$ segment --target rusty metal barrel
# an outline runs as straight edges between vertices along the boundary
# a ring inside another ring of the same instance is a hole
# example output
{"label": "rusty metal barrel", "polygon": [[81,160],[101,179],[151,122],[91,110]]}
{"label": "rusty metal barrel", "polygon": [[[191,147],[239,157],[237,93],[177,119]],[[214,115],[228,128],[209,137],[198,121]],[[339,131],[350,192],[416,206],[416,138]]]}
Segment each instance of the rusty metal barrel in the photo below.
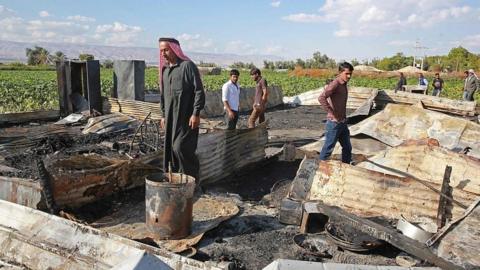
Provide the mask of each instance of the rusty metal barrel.
{"label": "rusty metal barrel", "polygon": [[192,222],[193,197],[195,186],[195,178],[181,173],[155,173],[146,177],[146,191],[145,195],[146,201],[146,225],[152,236],[158,239],[180,239],[184,238],[190,234]]}

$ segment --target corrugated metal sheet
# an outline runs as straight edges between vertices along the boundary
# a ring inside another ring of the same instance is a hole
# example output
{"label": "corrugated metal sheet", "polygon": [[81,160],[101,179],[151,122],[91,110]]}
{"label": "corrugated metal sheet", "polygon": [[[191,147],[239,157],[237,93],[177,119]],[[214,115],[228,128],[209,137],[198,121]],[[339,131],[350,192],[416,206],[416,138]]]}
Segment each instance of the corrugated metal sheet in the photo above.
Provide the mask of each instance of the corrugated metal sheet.
{"label": "corrugated metal sheet", "polygon": [[268,136],[266,128],[266,123],[262,123],[253,129],[235,130],[219,130],[199,136],[197,153],[200,163],[200,180],[202,184],[211,183],[216,182],[228,176],[232,173],[246,166],[260,161],[265,158],[265,146],[268,140]]}
{"label": "corrugated metal sheet", "polygon": [[161,118],[160,111],[160,105],[155,103],[146,102],[133,100],[126,100],[108,97],[103,99],[103,109],[104,113],[108,113],[119,112],[133,117],[137,119],[142,120],[150,113],[151,113],[150,117],[155,120],[159,120]]}
{"label": "corrugated metal sheet", "polygon": [[463,154],[457,153],[451,151],[424,140],[421,141],[414,141],[407,144],[385,150],[368,159],[373,162],[364,161],[358,164],[357,166],[384,173],[397,175],[391,171],[377,167],[374,163],[405,172],[410,174],[417,178],[433,183],[441,185],[446,165],[453,167],[450,179],[450,186],[480,195],[480,160]]}
{"label": "corrugated metal sheet", "polygon": [[[331,160],[332,161],[315,161],[317,166],[311,174],[303,177],[313,177],[312,184],[308,200],[322,200],[325,204],[335,205],[365,215],[380,215],[392,218],[398,218],[403,214],[408,220],[414,220],[418,217],[436,218],[440,196],[420,183],[410,178],[403,178],[377,172]],[[453,187],[453,198],[467,205],[475,200],[476,195]],[[464,210],[455,205],[451,208],[453,217],[461,216]],[[432,184],[436,189],[440,190],[440,185]]]}
{"label": "corrugated metal sheet", "polygon": [[467,120],[409,105],[388,104],[383,111],[368,118],[355,125],[350,127],[350,132],[352,136],[360,134],[365,134],[377,139],[391,146],[397,146],[408,140],[417,140],[431,138],[438,140],[441,146],[453,150],[460,150],[470,146],[473,149],[468,154],[480,159],[480,125]]}
{"label": "corrugated metal sheet", "polygon": [[173,269],[191,270],[196,269],[229,269],[224,265],[215,265],[197,261],[115,235],[106,233],[99,230],[52,215],[16,204],[0,200],[0,259],[17,265],[21,265],[29,269],[109,269],[114,266],[122,263],[132,255],[142,253],[146,250],[167,264]]}

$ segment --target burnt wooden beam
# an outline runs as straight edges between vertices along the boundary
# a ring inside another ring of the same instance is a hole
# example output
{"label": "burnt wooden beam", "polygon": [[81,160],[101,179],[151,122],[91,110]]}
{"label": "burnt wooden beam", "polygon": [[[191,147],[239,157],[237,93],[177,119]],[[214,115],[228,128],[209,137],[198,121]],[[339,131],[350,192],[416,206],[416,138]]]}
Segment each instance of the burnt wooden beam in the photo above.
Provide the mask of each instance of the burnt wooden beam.
{"label": "burnt wooden beam", "polygon": [[[447,215],[447,211],[448,201],[444,196],[440,196],[439,203],[439,205],[437,215],[437,225],[438,229],[442,228],[446,223]],[[443,194],[448,197],[450,197],[451,192],[451,188],[449,184],[450,182],[450,178],[452,170],[452,166],[446,166],[441,189],[441,194]]]}
{"label": "burnt wooden beam", "polygon": [[45,121],[56,120],[60,118],[60,110],[49,110],[47,111],[40,111],[26,112],[14,113],[0,114],[0,126],[4,125],[13,124],[17,124],[29,122],[34,121]]}
{"label": "burnt wooden beam", "polygon": [[349,225],[369,235],[378,239],[383,240],[400,249],[410,254],[427,261],[443,269],[464,269],[439,257],[430,251],[427,246],[404,235],[390,228],[385,227],[370,220],[362,218],[347,212],[339,207],[326,205],[321,202],[306,202],[304,205],[304,210],[308,213],[320,213],[329,217],[330,219],[340,221]]}

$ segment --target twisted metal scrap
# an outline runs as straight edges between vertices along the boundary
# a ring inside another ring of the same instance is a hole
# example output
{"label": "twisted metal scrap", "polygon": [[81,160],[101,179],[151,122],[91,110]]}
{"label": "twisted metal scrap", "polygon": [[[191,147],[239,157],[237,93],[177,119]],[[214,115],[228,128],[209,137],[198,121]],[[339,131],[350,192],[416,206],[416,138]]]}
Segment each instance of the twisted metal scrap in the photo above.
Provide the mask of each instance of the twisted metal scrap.
{"label": "twisted metal scrap", "polygon": [[137,153],[148,153],[158,151],[160,143],[160,130],[159,126],[157,122],[151,118],[151,111],[144,119],[141,124],[137,129],[131,141],[128,154],[131,156],[134,149],[135,144],[138,144],[139,149],[138,149]]}

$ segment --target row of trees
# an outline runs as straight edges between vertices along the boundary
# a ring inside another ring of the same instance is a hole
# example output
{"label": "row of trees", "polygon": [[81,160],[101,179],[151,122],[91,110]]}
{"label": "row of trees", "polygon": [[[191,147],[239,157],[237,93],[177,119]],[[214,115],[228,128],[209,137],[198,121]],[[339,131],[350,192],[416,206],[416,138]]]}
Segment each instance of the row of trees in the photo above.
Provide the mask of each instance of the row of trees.
{"label": "row of trees", "polygon": [[[330,58],[325,54],[321,54],[320,52],[314,52],[312,58],[308,59],[296,59],[295,61],[291,60],[287,61],[271,61],[263,60],[263,68],[273,70],[284,69],[288,69],[292,70],[296,67],[307,68],[335,68],[337,64],[334,59]],[[239,62],[235,62],[229,67],[240,69],[250,69],[256,66],[252,63]]]}
{"label": "row of trees", "polygon": [[230,64],[230,68],[241,69],[251,69],[256,67],[252,62],[250,63],[238,62],[234,62],[231,66]]}
{"label": "row of trees", "polygon": [[[66,55],[62,51],[58,51],[51,55],[50,52],[44,48],[39,46],[35,46],[32,48],[26,48],[27,64],[30,65],[53,65],[57,61],[62,61],[68,59]],[[80,54],[78,57],[79,60],[84,61],[90,60],[94,60],[94,56],[91,54]],[[110,60],[106,60],[103,65],[109,65],[113,66],[113,62]]]}
{"label": "row of trees", "polygon": [[[469,52],[468,50],[462,47],[455,48],[452,48],[447,55],[439,56],[429,56],[424,58],[423,69],[426,71],[432,71],[437,72],[444,71],[449,72],[466,70],[471,68],[476,69],[480,69],[480,55]],[[264,61],[264,69],[288,69],[292,70],[296,67],[306,68],[308,69],[312,68],[316,69],[321,68],[336,68],[337,64],[335,60],[330,58],[326,55],[316,51],[311,59],[297,59],[294,61]],[[361,64],[366,65],[373,66],[379,69],[387,71],[394,71],[413,64],[413,56],[407,56],[402,53],[398,53],[393,56],[380,59],[378,57],[371,60],[365,60],[361,62],[356,59],[353,59],[349,62],[354,66]],[[240,63],[235,65],[240,67],[249,66],[249,64]]]}
{"label": "row of trees", "polygon": [[60,51],[55,52],[52,56],[49,51],[41,47],[37,46],[33,47],[35,48],[27,48],[26,51],[27,61],[28,65],[48,65],[52,64],[56,61],[61,61],[65,59],[66,59],[66,57],[64,53]]}
{"label": "row of trees", "polygon": [[[445,71],[449,72],[456,71],[463,71],[471,68],[476,69],[480,69],[480,55],[469,52],[468,50],[462,47],[457,47],[451,49],[447,55],[439,56],[431,56],[425,57],[423,67],[424,71],[431,71],[436,72]],[[413,64],[413,56],[406,56],[402,53],[398,53],[391,57],[386,57],[382,59],[373,59],[370,64],[381,70],[391,71],[399,69]]]}
{"label": "row of trees", "polygon": [[313,57],[309,59],[297,59],[294,61],[264,61],[264,68],[273,70],[274,69],[293,69],[296,67],[306,68],[308,69],[313,68],[311,69],[326,68],[335,68],[337,64],[335,60],[329,57],[325,54],[322,55],[319,51],[313,53]]}

